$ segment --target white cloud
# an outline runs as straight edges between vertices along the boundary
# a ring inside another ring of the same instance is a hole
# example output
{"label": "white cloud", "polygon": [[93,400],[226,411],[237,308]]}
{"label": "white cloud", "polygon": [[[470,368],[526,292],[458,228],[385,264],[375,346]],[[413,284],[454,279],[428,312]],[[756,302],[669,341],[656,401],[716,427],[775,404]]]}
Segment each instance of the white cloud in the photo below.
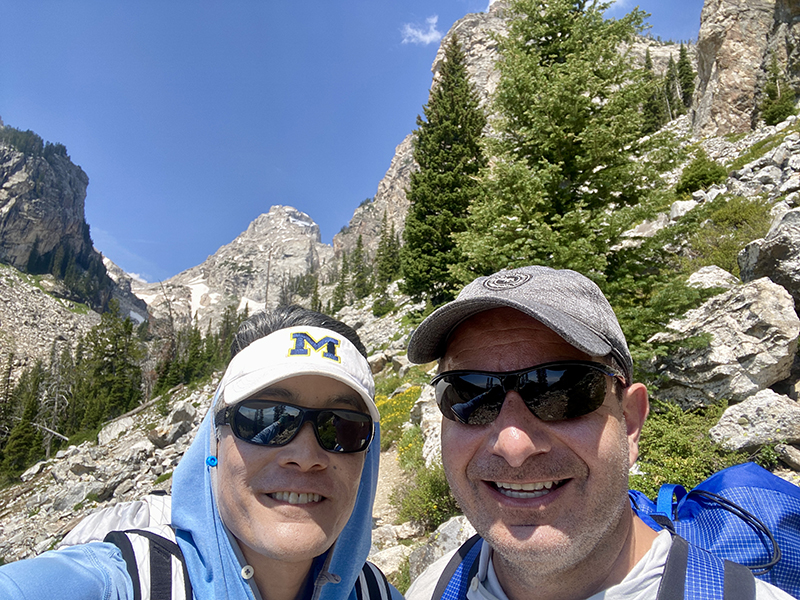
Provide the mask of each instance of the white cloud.
{"label": "white cloud", "polygon": [[634,0],[615,0],[606,12],[606,14],[610,14],[627,13],[635,4]]}
{"label": "white cloud", "polygon": [[426,19],[427,29],[422,26],[411,24],[404,24],[401,30],[403,37],[402,43],[405,44],[409,43],[425,45],[438,42],[443,37],[443,33],[437,30],[436,27],[438,20],[438,15],[434,15]]}
{"label": "white cloud", "polygon": [[145,277],[146,276],[144,276],[138,273],[131,272],[127,273],[132,279],[140,283],[144,284],[149,283]]}

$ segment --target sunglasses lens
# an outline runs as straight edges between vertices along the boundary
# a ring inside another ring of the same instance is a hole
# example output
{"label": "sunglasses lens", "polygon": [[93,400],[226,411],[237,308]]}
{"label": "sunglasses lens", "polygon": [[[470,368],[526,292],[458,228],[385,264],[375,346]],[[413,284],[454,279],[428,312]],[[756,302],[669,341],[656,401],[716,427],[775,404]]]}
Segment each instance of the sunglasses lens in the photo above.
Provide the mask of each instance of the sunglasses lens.
{"label": "sunglasses lens", "polygon": [[357,452],[366,449],[369,444],[372,433],[372,422],[368,415],[353,411],[335,410],[320,412],[317,418],[318,439],[322,447],[329,451],[342,452]]}
{"label": "sunglasses lens", "polygon": [[302,420],[302,413],[299,408],[287,404],[258,401],[246,401],[237,406],[231,425],[236,436],[251,443],[265,445],[282,445],[287,443],[294,437]]}
{"label": "sunglasses lens", "polygon": [[499,414],[505,395],[500,379],[492,375],[477,373],[446,375],[435,384],[437,401],[444,416],[452,420],[471,425],[481,425],[491,423]]}
{"label": "sunglasses lens", "polygon": [[446,373],[434,379],[436,398],[444,417],[464,424],[483,425],[493,422],[499,414],[506,395],[506,390],[516,390],[530,411],[538,418],[544,421],[556,421],[577,418],[597,410],[604,403],[606,392],[606,376],[611,374],[600,365],[582,364],[556,364],[509,374],[473,373]]}
{"label": "sunglasses lens", "polygon": [[518,392],[532,413],[543,421],[555,421],[573,419],[593,412],[603,404],[606,392],[606,381],[604,373],[588,365],[574,365],[570,366],[539,369],[519,378]]}
{"label": "sunglasses lens", "polygon": [[356,452],[366,450],[372,437],[372,418],[367,414],[346,410],[319,411],[309,410],[283,403],[255,399],[243,402],[237,406],[230,424],[236,436],[250,443],[271,446],[280,446],[290,443],[304,422],[304,414],[310,413],[310,419],[316,426],[317,438],[322,448],[334,452]]}

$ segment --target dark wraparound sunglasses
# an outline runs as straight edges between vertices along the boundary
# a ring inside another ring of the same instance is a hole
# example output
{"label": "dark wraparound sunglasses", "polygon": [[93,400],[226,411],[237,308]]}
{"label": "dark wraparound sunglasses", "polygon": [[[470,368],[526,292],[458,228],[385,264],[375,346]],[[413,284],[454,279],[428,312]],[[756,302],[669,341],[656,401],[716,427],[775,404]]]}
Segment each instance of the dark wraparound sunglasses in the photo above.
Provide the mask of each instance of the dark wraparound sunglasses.
{"label": "dark wraparound sunglasses", "polygon": [[444,417],[463,424],[474,425],[484,425],[493,422],[499,414],[507,393],[512,390],[518,393],[531,413],[543,421],[558,421],[576,418],[593,412],[603,404],[606,394],[606,377],[617,377],[625,385],[624,377],[610,366],[590,361],[562,361],[544,364],[514,372],[451,371],[442,373],[433,378],[431,384],[435,389],[437,403]]}
{"label": "dark wraparound sunglasses", "polygon": [[374,432],[373,421],[369,414],[351,410],[337,409],[325,409],[321,410],[309,409],[282,402],[257,399],[247,399],[216,414],[215,425],[230,425],[235,436],[248,443],[266,446],[282,446],[291,442],[306,422],[311,422],[319,444],[326,451],[337,453],[351,453],[364,451],[368,448]]}

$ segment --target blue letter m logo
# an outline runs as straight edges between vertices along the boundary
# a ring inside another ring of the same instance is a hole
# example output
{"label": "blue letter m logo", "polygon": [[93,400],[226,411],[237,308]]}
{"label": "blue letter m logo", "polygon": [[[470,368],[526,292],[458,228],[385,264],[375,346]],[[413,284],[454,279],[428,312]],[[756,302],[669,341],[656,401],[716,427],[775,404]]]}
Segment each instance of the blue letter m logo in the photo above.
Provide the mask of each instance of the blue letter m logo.
{"label": "blue letter m logo", "polygon": [[289,351],[289,356],[309,356],[310,352],[307,346],[311,346],[313,350],[318,352],[322,350],[322,356],[336,362],[340,362],[340,358],[336,353],[336,348],[340,345],[340,341],[334,338],[327,336],[323,338],[318,342],[306,333],[293,333],[292,337],[295,341],[295,346]]}

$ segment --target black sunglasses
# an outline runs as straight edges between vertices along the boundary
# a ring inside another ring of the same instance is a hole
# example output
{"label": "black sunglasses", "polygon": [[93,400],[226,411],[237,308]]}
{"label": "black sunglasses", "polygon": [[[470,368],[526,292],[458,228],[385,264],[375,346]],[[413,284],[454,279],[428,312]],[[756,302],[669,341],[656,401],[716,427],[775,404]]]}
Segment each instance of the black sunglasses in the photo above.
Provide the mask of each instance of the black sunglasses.
{"label": "black sunglasses", "polygon": [[576,418],[593,412],[603,404],[606,394],[606,377],[617,377],[625,384],[624,377],[610,366],[590,361],[562,361],[549,363],[517,371],[504,373],[472,371],[452,371],[439,374],[430,383],[434,386],[437,403],[444,417],[463,424],[474,425],[484,425],[493,422],[499,414],[507,393],[512,390],[518,393],[531,413],[543,421],[556,421]]}
{"label": "black sunglasses", "polygon": [[339,409],[309,409],[282,402],[257,399],[247,399],[216,414],[215,425],[229,424],[235,436],[248,443],[266,446],[283,446],[291,442],[306,422],[311,422],[319,445],[326,451],[337,453],[351,453],[363,451],[367,449],[373,436],[373,420],[369,414],[351,410]]}

